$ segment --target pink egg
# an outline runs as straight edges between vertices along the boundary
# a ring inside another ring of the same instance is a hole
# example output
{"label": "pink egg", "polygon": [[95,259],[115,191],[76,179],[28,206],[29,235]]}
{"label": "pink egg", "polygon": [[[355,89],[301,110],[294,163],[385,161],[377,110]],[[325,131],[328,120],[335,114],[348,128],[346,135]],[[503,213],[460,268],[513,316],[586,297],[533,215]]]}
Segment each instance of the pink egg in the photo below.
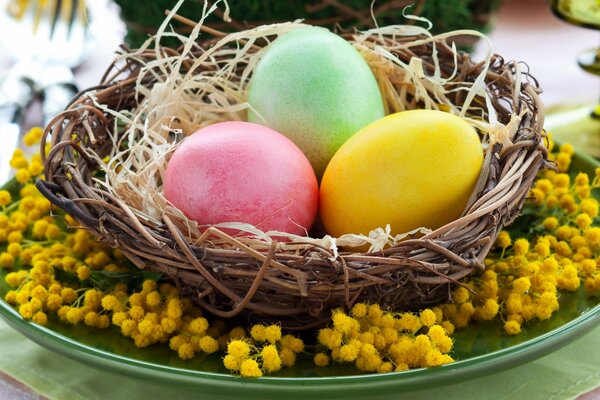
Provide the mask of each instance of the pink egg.
{"label": "pink egg", "polygon": [[165,197],[189,218],[204,226],[226,222],[240,222],[249,223],[264,231],[273,230],[304,235],[314,222],[318,205],[318,186],[315,174],[307,158],[292,141],[272,129],[253,123],[232,121],[215,124],[200,130],[181,142],[168,163],[164,185]]}

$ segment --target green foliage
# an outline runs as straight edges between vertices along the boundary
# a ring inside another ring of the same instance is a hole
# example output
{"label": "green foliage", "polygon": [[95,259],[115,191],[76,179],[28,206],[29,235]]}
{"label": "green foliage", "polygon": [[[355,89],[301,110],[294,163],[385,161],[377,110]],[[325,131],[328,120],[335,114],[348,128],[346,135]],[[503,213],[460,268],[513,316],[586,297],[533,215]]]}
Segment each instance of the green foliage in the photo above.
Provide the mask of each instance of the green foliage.
{"label": "green foliage", "polygon": [[131,265],[130,271],[124,272],[94,271],[91,272],[90,280],[94,288],[104,291],[108,291],[114,288],[117,283],[122,283],[131,289],[137,290],[141,289],[142,285],[145,280],[151,280],[158,281],[161,277],[161,273],[150,271],[141,271]]}
{"label": "green foliage", "polygon": [[[145,280],[151,280],[158,281],[161,277],[161,273],[150,271],[141,271],[136,268],[126,261],[122,264],[129,266],[130,270],[126,272],[113,272],[101,270],[99,271],[91,271],[90,277],[83,282],[83,287],[92,287],[101,291],[107,292],[113,289],[117,283],[122,283],[132,290],[139,290]],[[54,269],[54,275],[57,280],[63,283],[71,285],[78,285],[81,283],[76,274],[59,269]]]}
{"label": "green foliage", "polygon": [[[322,3],[322,0],[312,0],[305,2],[294,1],[256,0],[233,1],[229,1],[233,20],[245,26],[306,18],[308,22],[325,19],[330,21],[330,26],[340,15],[340,10],[332,6],[320,7],[311,7]],[[490,29],[488,16],[500,7],[501,0],[422,0],[422,8],[418,4],[406,10],[407,14],[411,14],[420,9],[420,15],[432,21],[434,25],[432,32],[437,33],[459,29],[474,29],[484,32]],[[130,46],[137,47],[146,40],[149,34],[156,30],[164,18],[164,11],[173,7],[176,0],[158,0],[142,3],[130,0],[115,0],[121,7],[123,19],[128,23],[129,30],[126,39]],[[203,7],[203,0],[187,0],[177,13],[195,21],[201,18]],[[379,26],[406,23],[401,10],[395,9],[379,14],[378,21]],[[370,10],[371,0],[339,0],[343,5],[353,10]],[[350,20],[340,24],[342,28],[350,28],[354,26],[361,28],[373,27],[371,19],[367,17],[366,24],[356,19]],[[227,27],[218,15],[211,15],[205,24],[223,29]],[[175,21],[173,25],[175,29],[185,31],[185,27]],[[385,1],[377,1],[374,8],[383,5]],[[229,30],[236,30],[231,25]]]}

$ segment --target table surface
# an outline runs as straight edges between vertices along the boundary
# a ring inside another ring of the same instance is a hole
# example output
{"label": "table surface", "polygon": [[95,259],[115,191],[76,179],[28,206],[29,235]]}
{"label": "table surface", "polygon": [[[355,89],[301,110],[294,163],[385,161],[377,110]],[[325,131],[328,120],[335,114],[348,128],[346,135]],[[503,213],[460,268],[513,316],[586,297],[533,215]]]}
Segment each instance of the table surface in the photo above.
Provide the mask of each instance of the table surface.
{"label": "table surface", "polygon": [[[575,57],[580,51],[597,45],[600,34],[594,31],[569,25],[557,19],[551,14],[543,0],[506,0],[495,20],[495,28],[489,36],[493,44],[493,51],[503,55],[506,59],[525,60],[532,73],[538,80],[544,91],[542,98],[547,106],[562,104],[595,102],[599,97],[600,87],[598,79],[583,72],[575,63]],[[97,0],[88,2],[93,20],[90,28],[98,43],[97,48],[86,62],[75,70],[75,75],[78,86],[82,88],[96,84],[99,78],[112,59],[116,48],[121,42],[124,32],[124,27],[117,17],[117,7],[106,0]],[[16,399],[39,400],[46,398],[9,376],[0,372],[0,399]],[[26,128],[40,124],[38,117],[39,104],[34,104],[34,108],[26,121]],[[600,399],[600,387],[579,397],[579,400]],[[10,62],[5,54],[0,54],[0,75],[10,67]],[[475,50],[475,57],[481,57],[485,50],[482,42]],[[7,0],[0,0],[1,8]]]}

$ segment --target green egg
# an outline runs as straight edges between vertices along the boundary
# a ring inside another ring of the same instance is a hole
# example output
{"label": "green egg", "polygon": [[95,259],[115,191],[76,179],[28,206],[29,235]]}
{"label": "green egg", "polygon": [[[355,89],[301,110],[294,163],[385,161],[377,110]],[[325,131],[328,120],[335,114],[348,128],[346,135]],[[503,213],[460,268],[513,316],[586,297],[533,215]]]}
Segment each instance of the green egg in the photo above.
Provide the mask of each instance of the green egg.
{"label": "green egg", "polygon": [[367,63],[357,50],[345,40],[323,28],[307,27],[294,30],[275,40],[266,50],[256,68],[249,87],[249,121],[265,125],[287,136],[304,152],[314,168],[316,175],[320,179],[331,157],[348,138],[363,127],[384,116],[384,107],[376,80]]}

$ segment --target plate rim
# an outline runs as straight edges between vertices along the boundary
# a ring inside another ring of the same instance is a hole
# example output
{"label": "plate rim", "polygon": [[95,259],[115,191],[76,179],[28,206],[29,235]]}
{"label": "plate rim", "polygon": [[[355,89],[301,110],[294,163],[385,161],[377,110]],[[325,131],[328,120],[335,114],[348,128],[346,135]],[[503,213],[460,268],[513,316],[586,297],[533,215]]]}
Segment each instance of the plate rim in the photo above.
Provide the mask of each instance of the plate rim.
{"label": "plate rim", "polygon": [[[219,394],[219,389],[226,389],[228,394],[237,389],[240,396],[246,397],[259,396],[259,398],[274,394],[284,394],[290,398],[300,395],[304,397],[308,394],[322,395],[326,393],[328,398],[349,398],[348,392],[339,390],[340,385],[347,385],[354,395],[365,394],[371,396],[388,394],[401,389],[408,391],[420,389],[428,382],[431,388],[461,382],[505,370],[513,366],[512,357],[518,353],[523,364],[534,360],[550,353],[556,348],[587,333],[600,322],[600,300],[596,305],[581,312],[579,316],[556,328],[518,344],[434,368],[422,368],[399,372],[317,377],[286,377],[268,376],[252,379],[242,378],[236,375],[175,367],[121,355],[86,344],[41,325],[23,319],[17,310],[0,297],[0,316],[8,325],[39,345],[81,363],[113,373],[120,372],[134,378],[147,379],[164,386],[192,388]],[[600,167],[599,161],[580,151],[576,151],[576,160],[590,169]],[[9,186],[13,179],[1,186]],[[377,386],[377,393],[373,393],[373,386]],[[562,141],[556,141],[556,145],[560,145]]]}
{"label": "plate rim", "polygon": [[352,385],[354,390],[366,385],[365,390],[376,384],[379,389],[419,388],[423,382],[435,378],[437,387],[450,382],[455,383],[469,379],[471,370],[477,369],[480,377],[506,369],[511,366],[512,355],[521,353],[521,360],[528,362],[548,354],[555,347],[585,334],[600,322],[600,303],[582,312],[579,316],[560,326],[543,334],[518,344],[488,353],[454,362],[440,367],[415,369],[406,371],[380,374],[369,374],[317,377],[279,377],[269,376],[253,379],[246,379],[230,374],[188,369],[135,359],[91,346],[35,323],[23,319],[18,312],[2,299],[0,303],[0,315],[9,325],[40,345],[84,364],[103,369],[113,373],[119,371],[135,378],[151,378],[164,385],[170,386],[183,384],[194,387],[213,388],[226,387],[231,390],[231,384],[238,384],[241,388],[265,391],[271,389],[279,390],[292,388],[305,394],[311,391],[321,392],[337,388],[341,385]]}

